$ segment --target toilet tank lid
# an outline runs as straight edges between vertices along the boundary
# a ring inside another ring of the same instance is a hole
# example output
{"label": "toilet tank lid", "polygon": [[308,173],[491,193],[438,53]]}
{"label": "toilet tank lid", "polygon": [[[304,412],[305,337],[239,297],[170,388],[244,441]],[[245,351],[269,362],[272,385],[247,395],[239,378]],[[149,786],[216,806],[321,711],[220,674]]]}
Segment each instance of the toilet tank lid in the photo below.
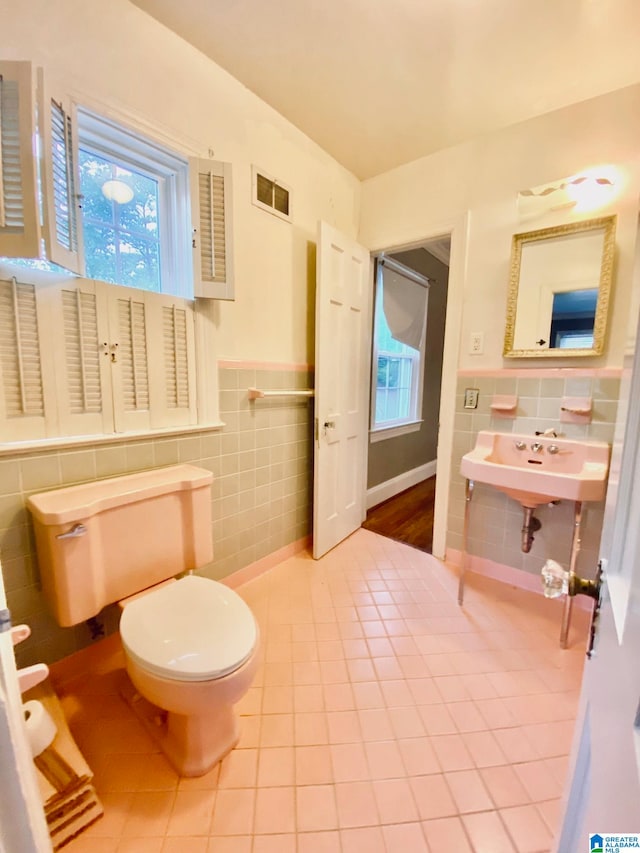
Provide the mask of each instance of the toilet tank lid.
{"label": "toilet tank lid", "polygon": [[36,520],[45,525],[65,524],[90,517],[110,508],[173,492],[191,490],[212,484],[213,475],[209,470],[190,465],[175,465],[86,483],[45,492],[30,496],[26,504]]}

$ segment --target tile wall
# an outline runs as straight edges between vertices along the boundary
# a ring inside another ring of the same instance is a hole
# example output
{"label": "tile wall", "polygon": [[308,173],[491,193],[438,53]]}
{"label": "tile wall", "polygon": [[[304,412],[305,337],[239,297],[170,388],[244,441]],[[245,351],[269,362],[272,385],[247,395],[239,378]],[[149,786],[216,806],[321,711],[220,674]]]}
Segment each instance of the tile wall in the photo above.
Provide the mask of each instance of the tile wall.
{"label": "tile wall", "polygon": [[[214,561],[199,572],[218,580],[310,534],[313,404],[306,398],[286,397],[248,401],[247,388],[284,389],[312,387],[313,373],[308,370],[248,368],[241,366],[220,369],[220,394],[222,429],[151,439],[128,441],[71,449],[48,450],[0,457],[0,553],[5,586],[14,625],[25,621],[33,629],[31,638],[16,648],[19,666],[41,661],[53,662],[91,643],[91,632],[85,624],[66,629],[59,628],[51,617],[39,587],[38,569],[31,520],[24,503],[30,494],[87,481],[178,463],[191,463],[213,471],[212,502]],[[106,634],[116,630],[119,615],[116,606],[104,610],[99,619]]]}
{"label": "tile wall", "polygon": [[[465,480],[459,473],[460,458],[474,446],[477,432],[483,429],[530,434],[552,427],[565,437],[588,438],[612,443],[621,379],[612,376],[582,375],[588,371],[562,371],[562,375],[552,375],[554,371],[535,371],[536,375],[523,377],[521,372],[506,369],[489,376],[462,375],[458,376],[447,541],[447,548],[462,550]],[[489,486],[477,482],[471,506],[468,550],[471,554],[535,574],[539,573],[546,559],[551,558],[568,567],[573,529],[574,503],[566,501],[554,506],[541,506],[535,512],[542,524],[528,555],[520,550],[522,510],[518,503]],[[577,568],[585,577],[593,577],[597,562],[604,507],[604,502],[583,505],[582,546]],[[592,423],[584,425],[559,423],[562,396],[593,397]],[[499,418],[492,415],[490,405],[494,394],[518,395],[516,418]],[[464,390],[475,387],[480,393],[476,410],[464,410]]]}

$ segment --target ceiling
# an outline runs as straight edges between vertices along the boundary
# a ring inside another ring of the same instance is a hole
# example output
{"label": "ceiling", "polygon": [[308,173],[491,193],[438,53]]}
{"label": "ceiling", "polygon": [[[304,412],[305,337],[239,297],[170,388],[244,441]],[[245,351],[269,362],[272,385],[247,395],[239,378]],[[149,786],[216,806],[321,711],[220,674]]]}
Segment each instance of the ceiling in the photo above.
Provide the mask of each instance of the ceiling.
{"label": "ceiling", "polygon": [[204,53],[288,119],[362,180],[433,152],[508,125],[640,81],[640,0],[180,0],[131,0]]}

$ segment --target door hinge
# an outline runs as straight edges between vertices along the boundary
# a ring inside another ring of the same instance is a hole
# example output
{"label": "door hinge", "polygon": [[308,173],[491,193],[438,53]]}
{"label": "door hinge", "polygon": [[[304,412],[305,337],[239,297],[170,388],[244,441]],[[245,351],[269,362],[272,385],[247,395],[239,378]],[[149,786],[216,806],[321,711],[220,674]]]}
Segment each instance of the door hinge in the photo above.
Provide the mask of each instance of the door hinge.
{"label": "door hinge", "polygon": [[9,609],[5,608],[0,609],[0,633],[6,632],[11,630],[12,625],[11,620],[11,615]]}
{"label": "door hinge", "polygon": [[316,417],[314,420],[314,437],[316,442],[319,441],[319,418]]}

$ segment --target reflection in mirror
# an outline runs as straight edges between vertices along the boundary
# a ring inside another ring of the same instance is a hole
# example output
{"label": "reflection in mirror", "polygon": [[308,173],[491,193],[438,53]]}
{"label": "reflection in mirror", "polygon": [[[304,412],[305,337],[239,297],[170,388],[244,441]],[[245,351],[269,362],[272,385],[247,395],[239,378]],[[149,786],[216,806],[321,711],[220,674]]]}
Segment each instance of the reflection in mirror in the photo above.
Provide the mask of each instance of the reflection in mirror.
{"label": "reflection in mirror", "polygon": [[593,348],[593,334],[598,294],[598,288],[554,293],[551,318],[549,347],[554,348]]}
{"label": "reflection in mirror", "polygon": [[511,271],[506,325],[504,355],[510,357],[598,355],[603,351],[614,254],[615,217],[611,216],[514,235],[512,247]]}

